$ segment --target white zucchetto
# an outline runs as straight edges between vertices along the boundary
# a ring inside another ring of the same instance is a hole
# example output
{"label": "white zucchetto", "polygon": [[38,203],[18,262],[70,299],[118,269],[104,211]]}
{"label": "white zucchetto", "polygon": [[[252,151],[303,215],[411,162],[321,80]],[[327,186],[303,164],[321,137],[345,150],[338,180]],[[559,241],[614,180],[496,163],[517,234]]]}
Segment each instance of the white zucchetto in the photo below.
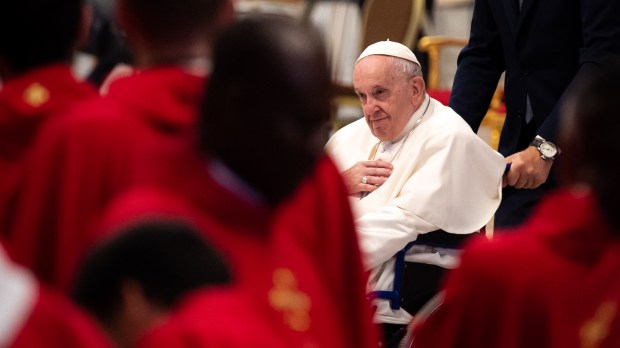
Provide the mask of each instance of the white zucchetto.
{"label": "white zucchetto", "polygon": [[381,55],[392,56],[404,59],[415,63],[419,65],[420,64],[413,52],[409,48],[404,45],[400,43],[387,40],[388,41],[380,41],[370,45],[361,53],[359,57],[356,61],[356,63],[362,59],[368,56],[373,55]]}

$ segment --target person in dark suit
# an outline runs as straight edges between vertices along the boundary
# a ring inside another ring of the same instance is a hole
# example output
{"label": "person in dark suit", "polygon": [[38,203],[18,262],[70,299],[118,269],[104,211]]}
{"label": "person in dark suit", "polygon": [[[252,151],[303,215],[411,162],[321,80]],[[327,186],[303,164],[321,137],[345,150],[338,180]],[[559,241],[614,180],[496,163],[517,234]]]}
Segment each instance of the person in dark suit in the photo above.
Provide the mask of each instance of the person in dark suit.
{"label": "person in dark suit", "polygon": [[499,227],[515,226],[522,223],[545,191],[555,186],[552,169],[555,156],[561,152],[555,145],[559,117],[558,106],[577,76],[588,75],[599,68],[606,57],[620,54],[620,2],[612,0],[559,0],[476,0],[471,26],[471,33],[468,44],[459,55],[457,69],[449,104],[458,113],[477,131],[486,112],[501,74],[505,71],[505,100],[507,113],[498,148],[512,166],[505,177],[503,201],[495,216],[495,225]]}
{"label": "person in dark suit", "polygon": [[522,225],[517,233],[499,235],[492,240],[476,239],[464,247],[459,267],[449,274],[445,282],[441,305],[419,324],[412,322],[414,348],[483,348],[488,347],[517,348],[522,347],[535,348],[620,347],[620,279],[618,275],[620,267],[620,186],[617,179],[620,175],[620,162],[611,159],[620,158],[620,142],[608,140],[620,132],[620,59],[604,62],[603,68],[578,81],[563,107],[559,138],[560,145],[564,150],[558,172],[559,190],[545,197],[528,222]]}

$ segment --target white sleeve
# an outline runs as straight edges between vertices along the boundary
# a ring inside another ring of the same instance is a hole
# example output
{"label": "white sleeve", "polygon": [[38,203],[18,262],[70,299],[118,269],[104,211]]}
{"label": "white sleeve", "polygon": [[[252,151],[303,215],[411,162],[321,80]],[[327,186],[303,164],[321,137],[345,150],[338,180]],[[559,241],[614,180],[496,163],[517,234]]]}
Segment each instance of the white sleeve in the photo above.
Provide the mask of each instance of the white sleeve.
{"label": "white sleeve", "polygon": [[382,264],[393,256],[410,242],[416,240],[418,234],[422,234],[439,229],[438,227],[422,219],[411,212],[392,205],[386,205],[376,210],[363,215],[356,220],[356,224],[361,248],[363,255],[365,269],[369,270]]}

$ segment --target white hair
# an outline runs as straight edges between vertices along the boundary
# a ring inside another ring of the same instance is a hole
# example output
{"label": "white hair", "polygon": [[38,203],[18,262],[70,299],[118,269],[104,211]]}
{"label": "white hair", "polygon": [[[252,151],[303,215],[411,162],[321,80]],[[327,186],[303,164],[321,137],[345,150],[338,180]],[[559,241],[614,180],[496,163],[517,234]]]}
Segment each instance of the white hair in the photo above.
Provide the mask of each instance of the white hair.
{"label": "white hair", "polygon": [[422,73],[420,65],[417,64],[409,60],[403,59],[398,57],[388,56],[389,60],[397,74],[401,75],[407,80],[417,76],[422,77]]}

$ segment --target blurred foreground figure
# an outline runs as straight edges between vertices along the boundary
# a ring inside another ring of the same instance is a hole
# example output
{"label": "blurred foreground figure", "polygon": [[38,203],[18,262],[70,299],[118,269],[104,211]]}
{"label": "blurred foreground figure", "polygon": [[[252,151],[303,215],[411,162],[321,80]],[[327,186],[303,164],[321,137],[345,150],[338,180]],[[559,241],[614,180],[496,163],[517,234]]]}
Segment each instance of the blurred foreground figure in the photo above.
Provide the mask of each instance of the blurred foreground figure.
{"label": "blurred foreground figure", "polygon": [[133,50],[138,70],[134,75],[115,81],[106,96],[81,106],[68,115],[42,129],[24,176],[24,187],[15,208],[15,221],[10,227],[10,246],[16,260],[31,268],[41,279],[68,292],[76,265],[86,246],[85,234],[94,220],[110,200],[139,180],[140,162],[144,148],[158,146],[171,138],[188,136],[196,123],[196,110],[203,92],[208,65],[211,38],[232,14],[230,0],[122,0],[117,2],[118,19]]}
{"label": "blurred foreground figure", "polygon": [[114,233],[106,240],[95,246],[81,265],[73,292],[73,299],[90,312],[120,347],[133,347],[140,336],[153,327],[165,320],[176,304],[180,302],[183,296],[206,287],[221,286],[230,282],[230,275],[227,267],[219,255],[207,244],[205,240],[190,227],[181,222],[152,219],[133,225],[125,226],[121,231]]}
{"label": "blurred foreground figure", "polygon": [[2,83],[0,87],[0,232],[4,234],[12,224],[19,187],[22,176],[22,163],[27,156],[41,126],[56,117],[62,117],[64,112],[77,102],[98,96],[91,85],[75,80],[70,66],[74,51],[80,41],[85,20],[82,15],[83,7],[81,0],[25,0],[23,1],[3,1],[0,5],[0,79]]}
{"label": "blurred foreground figure", "polygon": [[12,263],[5,255],[2,246],[0,247],[0,347],[23,348],[41,347],[60,348],[104,348],[112,346],[90,318],[73,306],[68,300],[39,284],[34,276],[27,270]]}
{"label": "blurred foreground figure", "polygon": [[[153,154],[151,186],[135,191],[118,200],[111,209],[104,225],[122,223],[158,212],[191,218],[229,261],[236,284],[254,303],[259,323],[248,326],[248,331],[264,327],[279,343],[258,339],[254,346],[313,347],[375,347],[376,339],[369,306],[364,293],[365,280],[345,187],[337,170],[323,151],[327,133],[330,110],[330,79],[324,49],[318,35],[289,18],[267,16],[244,20],[226,31],[217,42],[214,52],[214,69],[208,85],[201,117],[199,144],[189,141],[170,144],[166,151]],[[209,324],[204,321],[190,326],[176,325],[160,332],[169,338],[165,342],[186,339],[207,345],[209,341],[199,326]],[[220,319],[240,325],[238,334],[229,336],[230,346],[243,346],[236,343],[245,326],[244,312],[223,310]]]}
{"label": "blurred foreground figure", "polygon": [[564,153],[559,166],[563,188],[543,201],[530,220],[515,234],[498,236],[493,240],[473,244],[463,253],[461,266],[450,275],[446,284],[444,304],[414,332],[414,347],[601,347],[616,347],[620,346],[620,268],[620,186],[617,179],[620,175],[620,164],[613,159],[620,157],[620,142],[612,141],[620,130],[620,85],[620,61],[615,61],[593,77],[581,82],[579,90],[565,106],[559,141]]}

